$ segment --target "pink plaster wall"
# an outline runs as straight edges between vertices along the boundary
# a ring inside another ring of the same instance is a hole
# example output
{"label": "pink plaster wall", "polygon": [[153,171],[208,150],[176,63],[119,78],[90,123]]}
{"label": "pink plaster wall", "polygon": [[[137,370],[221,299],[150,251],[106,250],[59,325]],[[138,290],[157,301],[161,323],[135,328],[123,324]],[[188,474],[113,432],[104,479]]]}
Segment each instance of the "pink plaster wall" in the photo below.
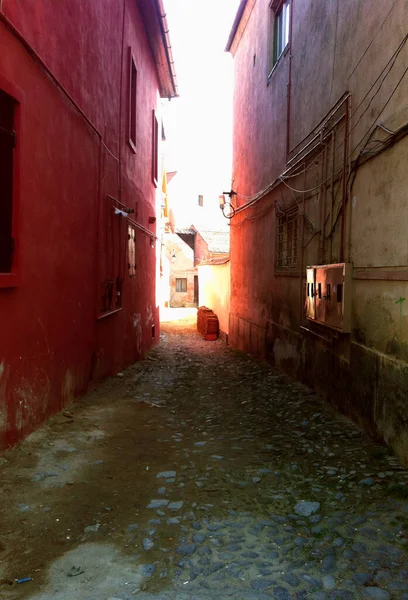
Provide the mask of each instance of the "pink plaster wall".
{"label": "pink plaster wall", "polygon": [[[111,375],[138,359],[158,340],[159,324],[155,293],[156,247],[152,249],[150,238],[136,229],[136,275],[131,279],[127,266],[127,225],[123,217],[113,217],[112,201],[107,199],[108,194],[135,210],[134,219],[155,233],[155,225],[149,224],[149,217],[155,216],[156,188],[152,180],[152,109],[159,110],[158,77],[151,49],[136,2],[132,0],[99,0],[60,2],[41,0],[30,3],[30,11],[23,0],[5,0],[1,5],[5,15],[46,63],[57,81],[52,79],[13,32],[0,19],[0,46],[3,50],[0,65],[0,86],[18,99],[15,197],[20,216],[16,236],[20,285],[0,289],[0,448],[22,438],[48,416],[86,390],[89,382]],[[132,49],[138,69],[136,154],[128,145],[129,81],[129,45]],[[100,319],[102,283],[106,278],[123,277],[122,310]],[[114,230],[113,247],[109,235]],[[61,89],[66,88],[73,101]]]}

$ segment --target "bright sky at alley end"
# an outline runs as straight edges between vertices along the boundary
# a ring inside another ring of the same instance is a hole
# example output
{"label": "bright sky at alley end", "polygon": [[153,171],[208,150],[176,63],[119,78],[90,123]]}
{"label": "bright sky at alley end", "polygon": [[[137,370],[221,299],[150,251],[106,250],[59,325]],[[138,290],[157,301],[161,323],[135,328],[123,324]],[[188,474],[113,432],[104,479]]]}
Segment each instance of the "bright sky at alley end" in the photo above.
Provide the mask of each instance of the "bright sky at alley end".
{"label": "bright sky at alley end", "polygon": [[232,87],[233,83],[232,58],[224,50],[240,0],[164,0],[179,88],[180,98],[171,101],[166,108],[165,122],[168,144],[167,170],[178,170],[178,196],[183,196],[184,210],[190,199],[199,193],[217,196],[223,189],[229,189],[230,182],[232,136]]}

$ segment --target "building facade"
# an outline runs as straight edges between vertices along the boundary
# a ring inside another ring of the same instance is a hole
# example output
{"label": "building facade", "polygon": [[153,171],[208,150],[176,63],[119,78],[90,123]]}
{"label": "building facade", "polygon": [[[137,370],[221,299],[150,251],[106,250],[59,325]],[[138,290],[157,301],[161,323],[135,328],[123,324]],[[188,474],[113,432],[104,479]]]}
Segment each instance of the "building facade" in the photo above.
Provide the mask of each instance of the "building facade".
{"label": "building facade", "polygon": [[218,318],[219,324],[219,335],[228,343],[229,322],[230,308],[230,267],[229,256],[222,258],[215,258],[203,261],[198,267],[198,276],[200,295],[200,305],[209,308],[215,313]]}
{"label": "building facade", "polygon": [[175,229],[174,234],[170,229],[163,235],[165,257],[169,268],[162,269],[168,279],[169,291],[169,307],[193,307],[203,303],[200,290],[198,266],[206,261],[217,260],[227,260],[229,247],[229,232],[200,230],[193,226],[187,229]]}
{"label": "building facade", "polygon": [[[197,271],[194,264],[194,248],[187,243],[175,233],[168,232],[164,234],[164,258],[169,266],[163,271],[166,275],[166,281],[164,282],[167,286],[168,306],[173,308],[184,307],[193,307],[198,305],[198,287],[196,283]],[[194,293],[197,287],[197,294]]]}
{"label": "building facade", "polygon": [[161,98],[172,98],[177,92],[161,0],[123,0],[54,2],[50,0],[31,3],[29,12],[25,0],[4,0],[0,5],[0,282],[0,448],[10,445],[35,428],[40,422],[87,389],[88,383],[113,374],[141,357],[156,342],[159,330],[156,286],[158,259],[156,252],[155,212],[161,201],[160,162]]}
{"label": "building facade", "polygon": [[408,0],[389,2],[342,0],[242,0],[227,45],[235,60],[233,188],[231,198],[236,214],[231,220],[231,299],[229,337],[231,345],[266,358],[318,391],[377,437],[386,441],[408,463],[408,248],[406,230],[408,222],[407,140],[408,122]]}

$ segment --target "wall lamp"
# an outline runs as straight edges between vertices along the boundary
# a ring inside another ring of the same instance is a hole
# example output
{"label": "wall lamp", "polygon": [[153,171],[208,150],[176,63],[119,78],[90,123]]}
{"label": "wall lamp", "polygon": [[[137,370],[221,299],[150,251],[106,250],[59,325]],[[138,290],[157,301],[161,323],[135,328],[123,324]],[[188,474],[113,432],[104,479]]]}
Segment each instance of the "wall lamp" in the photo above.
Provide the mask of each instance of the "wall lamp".
{"label": "wall lamp", "polygon": [[[236,192],[232,190],[229,192],[223,192],[219,197],[219,204],[222,211],[224,217],[228,219],[232,219],[235,215],[235,209],[232,203],[232,197],[236,195]],[[228,196],[228,200],[226,200],[226,196]]]}

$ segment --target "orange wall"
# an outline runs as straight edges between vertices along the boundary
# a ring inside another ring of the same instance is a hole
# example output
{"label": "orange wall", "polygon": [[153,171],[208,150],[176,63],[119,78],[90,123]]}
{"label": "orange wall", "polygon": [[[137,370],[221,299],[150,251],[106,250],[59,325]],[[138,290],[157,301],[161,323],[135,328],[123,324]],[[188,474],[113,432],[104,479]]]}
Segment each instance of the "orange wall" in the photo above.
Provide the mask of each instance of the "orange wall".
{"label": "orange wall", "polygon": [[217,316],[219,320],[220,330],[224,333],[228,335],[229,329],[230,295],[230,263],[229,262],[219,265],[208,265],[198,266],[199,286],[199,305],[211,308]]}

